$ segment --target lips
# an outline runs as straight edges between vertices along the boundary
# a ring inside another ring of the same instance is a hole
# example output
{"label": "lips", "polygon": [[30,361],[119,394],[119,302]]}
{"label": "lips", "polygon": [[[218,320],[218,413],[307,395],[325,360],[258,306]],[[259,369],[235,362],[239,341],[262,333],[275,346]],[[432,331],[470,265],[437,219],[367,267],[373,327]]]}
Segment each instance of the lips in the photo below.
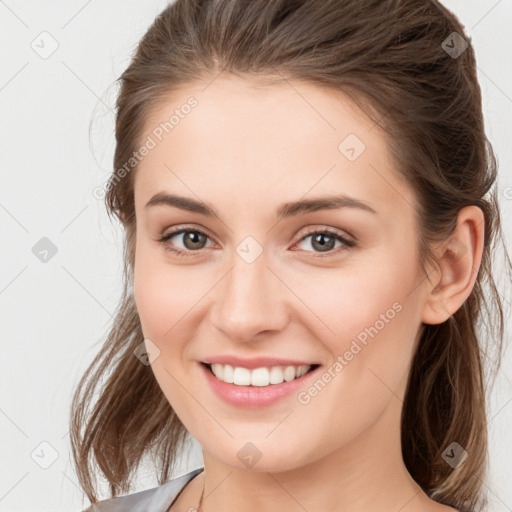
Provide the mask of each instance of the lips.
{"label": "lips", "polygon": [[[281,383],[268,385],[261,387],[250,385],[237,385],[233,383],[227,383],[217,378],[212,372],[210,365],[202,361],[198,365],[209,389],[218,397],[227,404],[237,407],[244,408],[257,408],[269,406],[294,394],[298,393],[302,388],[315,379],[321,370],[321,365],[311,365],[311,369],[306,373],[290,381],[285,381]],[[273,358],[269,358],[246,360],[235,358],[230,361],[241,361],[245,364],[250,364],[261,369],[260,362],[261,361],[274,367],[276,362],[284,362],[283,366],[288,366],[291,360],[286,360]],[[225,361],[229,359],[220,357],[216,360]],[[301,363],[304,361],[291,361],[295,363]]]}

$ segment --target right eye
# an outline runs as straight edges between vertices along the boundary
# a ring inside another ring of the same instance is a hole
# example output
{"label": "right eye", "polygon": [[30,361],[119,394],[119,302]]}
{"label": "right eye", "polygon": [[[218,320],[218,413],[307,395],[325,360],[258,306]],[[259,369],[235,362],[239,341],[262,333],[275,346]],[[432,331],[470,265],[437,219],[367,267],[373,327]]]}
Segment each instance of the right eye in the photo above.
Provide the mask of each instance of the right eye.
{"label": "right eye", "polygon": [[[181,257],[186,257],[190,255],[189,253],[197,252],[204,247],[204,243],[209,237],[204,233],[196,229],[188,229],[181,227],[168,232],[159,238],[158,241],[163,244],[165,249],[170,251]],[[176,247],[174,243],[170,243],[171,239],[181,236],[182,243],[185,248]]]}

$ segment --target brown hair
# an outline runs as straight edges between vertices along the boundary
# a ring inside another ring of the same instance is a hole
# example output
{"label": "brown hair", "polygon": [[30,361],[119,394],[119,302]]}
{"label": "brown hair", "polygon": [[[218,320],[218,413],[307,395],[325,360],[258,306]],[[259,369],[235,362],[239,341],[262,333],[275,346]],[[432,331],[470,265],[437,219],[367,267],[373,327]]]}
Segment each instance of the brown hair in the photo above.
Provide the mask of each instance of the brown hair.
{"label": "brown hair", "polygon": [[[108,339],[76,387],[71,413],[71,445],[80,484],[91,501],[97,503],[94,461],[109,483],[112,497],[130,490],[132,476],[146,454],[153,454],[160,484],[168,480],[188,434],[161,391],[150,366],[141,364],[132,351],[144,340],[132,292],[135,232],[133,181],[136,168],[120,179],[116,172],[128,162],[139,145],[148,113],[156,109],[173,92],[199,80],[210,81],[223,71],[264,85],[295,79],[344,92],[384,130],[398,170],[417,194],[418,243],[421,268],[428,279],[427,263],[435,263],[431,243],[444,240],[453,232],[460,209],[471,204],[481,208],[485,218],[484,252],[474,288],[465,303],[442,325],[422,325],[422,335],[412,365],[402,416],[402,453],[410,474],[432,499],[456,508],[480,510],[486,503],[482,488],[487,462],[486,388],[485,367],[492,378],[500,366],[504,338],[503,305],[492,273],[491,256],[496,242],[503,239],[496,189],[497,162],[485,132],[473,46],[457,18],[435,0],[250,0],[176,0],[159,15],[140,42],[131,63],[121,76],[117,107],[114,169],[106,194],[107,211],[120,219],[126,232],[123,295]],[[467,451],[467,460],[455,469],[446,463],[441,454],[454,440]],[[442,45],[447,39],[454,48],[453,31],[465,39],[469,46],[458,56],[450,55]],[[504,246],[505,268],[511,270],[510,258]],[[489,333],[477,332],[485,326]]]}

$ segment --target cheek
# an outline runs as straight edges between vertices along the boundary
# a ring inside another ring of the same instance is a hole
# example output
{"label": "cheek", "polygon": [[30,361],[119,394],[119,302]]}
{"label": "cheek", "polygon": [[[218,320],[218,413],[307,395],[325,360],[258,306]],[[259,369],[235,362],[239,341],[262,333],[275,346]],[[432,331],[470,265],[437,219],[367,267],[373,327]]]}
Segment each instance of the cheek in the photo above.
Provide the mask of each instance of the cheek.
{"label": "cheek", "polygon": [[333,437],[343,430],[345,442],[375,421],[391,401],[403,393],[415,345],[414,342],[419,323],[414,294],[409,293],[414,288],[415,268],[404,266],[404,260],[390,258],[379,265],[374,264],[331,275],[329,284],[317,281],[318,287],[309,286],[302,288],[310,299],[307,305],[321,317],[322,323],[315,317],[308,325],[313,334],[331,353],[331,360],[318,380],[323,381],[304,389],[298,400],[318,423],[329,422],[333,425]]}
{"label": "cheek", "polygon": [[171,267],[163,264],[157,260],[156,254],[143,246],[138,246],[135,259],[134,278],[134,297],[143,330],[145,337],[160,339],[175,323],[186,299],[187,289],[180,281],[180,274],[172,271]]}
{"label": "cheek", "polygon": [[[313,311],[337,334],[343,332],[352,332],[356,328],[370,325],[375,322],[398,302],[403,305],[409,293],[414,287],[414,269],[408,268],[401,262],[387,262],[383,261],[380,265],[375,263],[348,268],[343,268],[338,271],[334,270],[323,277],[319,274],[315,279],[304,281],[301,285],[301,295],[308,298],[304,302]],[[393,317],[393,310],[389,313]]]}
{"label": "cheek", "polygon": [[211,271],[205,270],[204,274],[198,271],[195,265],[186,265],[180,266],[169,264],[163,251],[156,250],[138,246],[135,260],[134,277],[134,296],[143,331],[145,337],[155,340],[157,344],[162,343],[166,340],[177,340],[187,334],[183,330],[196,323],[194,319],[201,313],[201,300],[213,285]]}
{"label": "cheek", "polygon": [[310,330],[321,340],[335,358],[340,355],[354,367],[359,367],[361,372],[368,373],[368,367],[383,369],[392,368],[397,376],[402,368],[406,370],[414,348],[415,335],[420,324],[419,309],[413,291],[417,283],[414,253],[410,249],[411,254],[407,251],[383,251],[380,256],[375,254],[365,262],[351,268],[344,268],[313,280],[304,281],[301,287],[300,295],[307,298],[305,302],[309,310],[314,312],[316,316],[307,315]]}

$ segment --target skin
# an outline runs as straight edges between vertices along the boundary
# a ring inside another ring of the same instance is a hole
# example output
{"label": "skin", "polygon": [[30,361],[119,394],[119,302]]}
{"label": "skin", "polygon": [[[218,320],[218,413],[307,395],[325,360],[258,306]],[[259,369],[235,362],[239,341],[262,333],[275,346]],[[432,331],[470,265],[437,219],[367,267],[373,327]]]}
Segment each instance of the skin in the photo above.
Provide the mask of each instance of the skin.
{"label": "skin", "polygon": [[[435,248],[441,264],[425,278],[417,265],[415,194],[396,172],[382,131],[341,93],[298,81],[257,88],[247,80],[224,75],[212,81],[194,84],[175,93],[148,116],[143,140],[192,94],[199,104],[142,159],[136,172],[134,187],[137,224],[134,292],[144,334],[160,351],[151,366],[165,396],[189,432],[202,445],[205,470],[185,487],[170,509],[174,512],[196,507],[205,484],[203,511],[398,511],[404,512],[456,510],[430,500],[413,480],[404,465],[400,445],[400,417],[410,365],[423,323],[442,323],[461,306],[472,291],[483,248],[483,214],[476,206],[462,209],[454,235]],[[300,404],[295,393],[270,406],[251,410],[226,404],[207,386],[197,361],[219,354],[234,354],[244,357],[271,355],[317,362],[328,368],[349,349],[352,341],[398,301],[402,309],[308,404]],[[328,194],[346,194],[369,204],[378,214],[354,208],[323,209],[276,221],[277,208],[283,203]],[[208,202],[219,213],[216,218],[166,205],[144,206],[159,191]],[[336,241],[326,258],[306,230],[330,228],[357,243],[353,248]],[[179,234],[164,244],[157,241],[160,236],[183,224],[208,236],[198,249]],[[367,146],[364,152],[352,163],[337,148],[351,132]],[[264,251],[253,263],[247,263],[235,250],[250,234]],[[263,454],[255,465],[247,468],[236,454],[249,441]],[[181,258],[165,248],[173,245],[189,253]]]}

